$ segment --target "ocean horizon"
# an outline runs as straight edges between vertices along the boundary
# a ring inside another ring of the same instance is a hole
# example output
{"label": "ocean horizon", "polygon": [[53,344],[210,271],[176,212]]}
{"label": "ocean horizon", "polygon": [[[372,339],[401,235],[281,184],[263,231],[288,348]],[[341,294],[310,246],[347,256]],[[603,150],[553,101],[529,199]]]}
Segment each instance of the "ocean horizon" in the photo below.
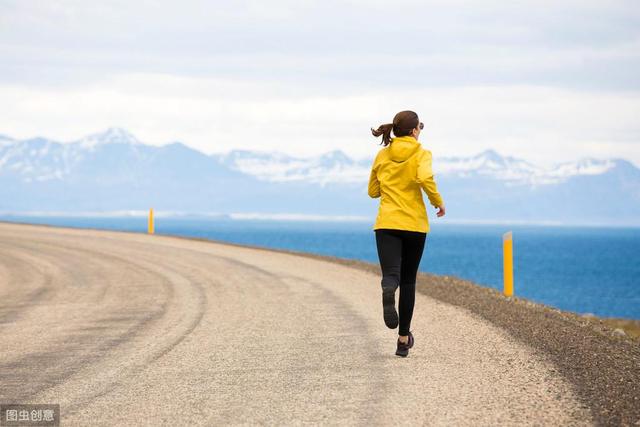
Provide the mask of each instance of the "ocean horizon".
{"label": "ocean horizon", "polygon": [[[419,271],[442,275],[456,276],[490,288],[502,290],[502,233],[513,231],[514,279],[515,296],[580,314],[633,319],[640,319],[640,227],[585,225],[494,223],[446,223],[430,218],[431,229],[428,235]],[[246,214],[234,217],[222,215],[164,215],[160,213],[155,218],[155,233],[161,234],[203,238],[242,244],[320,254],[378,263],[372,218],[321,218],[273,216],[269,218]],[[138,211],[100,216],[64,215],[37,213],[26,215],[1,213],[2,221],[139,232],[147,232],[147,217]]]}

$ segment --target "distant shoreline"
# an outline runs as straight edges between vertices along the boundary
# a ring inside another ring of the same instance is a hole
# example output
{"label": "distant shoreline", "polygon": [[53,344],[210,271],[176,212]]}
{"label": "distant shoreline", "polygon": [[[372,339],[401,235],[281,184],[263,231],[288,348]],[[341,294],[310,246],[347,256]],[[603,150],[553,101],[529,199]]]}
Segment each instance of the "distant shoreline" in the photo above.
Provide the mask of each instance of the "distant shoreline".
{"label": "distant shoreline", "polygon": [[[374,223],[376,217],[369,217],[357,215],[319,215],[297,214],[268,214],[256,212],[250,213],[237,212],[233,213],[207,212],[192,213],[160,210],[154,212],[155,219],[217,219],[225,221],[271,221],[316,222],[341,222]],[[432,221],[431,225],[436,227],[454,225],[485,226],[517,226],[584,228],[589,228],[640,229],[640,224],[589,223],[591,222],[579,223],[573,222],[569,224],[555,221],[528,221],[508,220],[500,221],[457,219],[448,219],[443,222]],[[50,211],[30,211],[22,212],[0,211],[0,222],[5,218],[90,218],[103,218],[124,219],[128,218],[145,219],[148,215],[148,210],[118,210],[116,211],[94,211],[72,212]]]}

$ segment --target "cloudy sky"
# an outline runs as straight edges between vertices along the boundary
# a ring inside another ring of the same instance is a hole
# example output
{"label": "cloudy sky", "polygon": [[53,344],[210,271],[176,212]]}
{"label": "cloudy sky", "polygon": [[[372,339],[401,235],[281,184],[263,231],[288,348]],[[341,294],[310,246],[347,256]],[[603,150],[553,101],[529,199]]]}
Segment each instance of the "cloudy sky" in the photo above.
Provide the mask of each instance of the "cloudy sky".
{"label": "cloudy sky", "polygon": [[624,157],[640,166],[640,7],[637,1],[490,1],[388,1],[366,0],[336,1],[273,0],[267,1],[60,1],[0,0],[0,134],[23,138],[40,135],[66,141],[113,126],[124,127],[145,142],[158,145],[177,140],[208,153],[223,152],[234,148],[281,151],[306,157],[338,148],[357,158],[371,157],[380,148],[368,129],[390,121],[396,112],[407,108],[417,112],[426,126],[419,140],[437,156],[470,155],[488,148],[546,165],[586,157]]}

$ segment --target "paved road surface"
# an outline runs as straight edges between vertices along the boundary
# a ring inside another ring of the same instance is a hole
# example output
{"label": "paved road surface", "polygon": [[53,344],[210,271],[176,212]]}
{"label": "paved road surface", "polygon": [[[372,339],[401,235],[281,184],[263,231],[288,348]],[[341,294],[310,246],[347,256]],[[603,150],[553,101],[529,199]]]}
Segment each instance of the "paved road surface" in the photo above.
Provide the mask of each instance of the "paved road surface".
{"label": "paved road surface", "polygon": [[163,236],[0,223],[0,402],[60,403],[63,425],[212,425],[232,423],[297,424],[306,422],[336,424],[488,425],[503,424],[585,425],[591,422],[589,412],[578,404],[570,386],[557,375],[553,366],[494,326],[465,311],[417,294],[412,328],[416,343],[407,359],[394,356],[396,331],[384,327],[378,276],[327,261],[257,249]]}

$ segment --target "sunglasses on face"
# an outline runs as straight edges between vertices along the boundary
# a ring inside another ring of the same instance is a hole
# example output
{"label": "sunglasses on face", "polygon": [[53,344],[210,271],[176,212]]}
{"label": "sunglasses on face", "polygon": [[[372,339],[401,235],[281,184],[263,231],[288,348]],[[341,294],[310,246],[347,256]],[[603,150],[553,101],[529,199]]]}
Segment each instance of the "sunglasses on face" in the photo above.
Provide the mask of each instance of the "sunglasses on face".
{"label": "sunglasses on face", "polygon": [[422,130],[424,129],[424,123],[420,122],[419,125],[419,129]]}

